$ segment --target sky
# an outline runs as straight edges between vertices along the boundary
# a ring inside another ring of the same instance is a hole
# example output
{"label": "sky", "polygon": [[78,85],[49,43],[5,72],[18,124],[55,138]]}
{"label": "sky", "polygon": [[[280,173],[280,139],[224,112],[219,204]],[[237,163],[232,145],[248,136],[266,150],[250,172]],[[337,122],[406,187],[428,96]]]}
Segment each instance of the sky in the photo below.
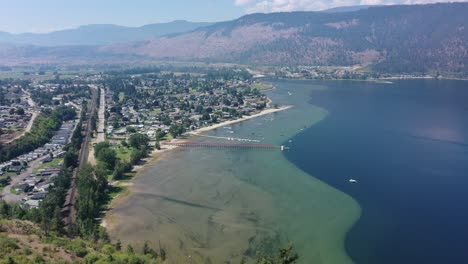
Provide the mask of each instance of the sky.
{"label": "sky", "polygon": [[197,22],[214,22],[235,19],[246,14],[259,12],[302,11],[317,11],[339,6],[360,5],[420,4],[447,1],[468,1],[466,0],[0,0],[0,31],[15,33],[31,32],[36,33],[42,33],[71,28],[75,28],[81,25],[98,24],[113,24],[129,26],[139,26],[152,23],[169,22],[175,20],[185,20]]}

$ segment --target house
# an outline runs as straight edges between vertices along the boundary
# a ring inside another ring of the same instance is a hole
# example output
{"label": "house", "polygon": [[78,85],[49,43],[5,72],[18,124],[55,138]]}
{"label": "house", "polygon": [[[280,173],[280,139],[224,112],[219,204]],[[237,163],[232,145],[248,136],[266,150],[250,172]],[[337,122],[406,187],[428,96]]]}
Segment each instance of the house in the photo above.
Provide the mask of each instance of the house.
{"label": "house", "polygon": [[39,206],[40,201],[38,200],[29,200],[24,203],[24,204],[29,206],[29,208],[38,208]]}
{"label": "house", "polygon": [[46,192],[42,192],[40,193],[36,193],[31,196],[30,197],[31,200],[43,200],[47,195],[47,193]]}
{"label": "house", "polygon": [[17,185],[15,188],[16,191],[19,192],[25,192],[30,188],[29,184],[25,183],[24,183]]}
{"label": "house", "polygon": [[46,183],[46,184],[39,185],[34,188],[35,191],[40,192],[48,192],[50,186],[54,185],[50,183]]}
{"label": "house", "polygon": [[18,165],[16,166],[9,166],[8,171],[9,172],[14,172],[19,173],[23,170],[25,169],[23,165]]}
{"label": "house", "polygon": [[41,163],[44,163],[42,164],[50,162],[54,159],[50,156],[47,156],[47,157],[41,160]]}

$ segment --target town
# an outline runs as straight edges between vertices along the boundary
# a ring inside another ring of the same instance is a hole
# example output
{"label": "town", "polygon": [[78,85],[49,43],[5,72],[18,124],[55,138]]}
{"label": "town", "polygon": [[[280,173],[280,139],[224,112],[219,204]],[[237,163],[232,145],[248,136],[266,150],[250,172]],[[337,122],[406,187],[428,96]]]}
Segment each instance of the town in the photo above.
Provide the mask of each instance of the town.
{"label": "town", "polygon": [[[64,165],[65,156],[74,154],[66,151],[72,143],[74,131],[84,139],[89,134],[90,140],[85,142],[83,146],[74,146],[82,149],[72,157],[85,156],[81,162],[89,162],[96,165],[93,146],[106,141],[116,150],[119,158],[124,162],[130,161],[125,152],[132,149],[124,147],[134,134],[146,136],[154,147],[159,148],[160,141],[173,139],[191,131],[214,124],[251,115],[271,106],[269,100],[260,90],[272,88],[262,83],[244,69],[219,69],[199,70],[192,72],[174,72],[142,69],[140,74],[137,69],[130,74],[116,72],[81,76],[77,75],[67,79],[37,80],[3,80],[0,87],[2,135],[0,149],[0,178],[1,198],[8,203],[18,203],[29,208],[38,208],[42,200],[47,196],[50,186],[54,186],[54,178],[58,176]],[[66,118],[62,117],[59,126],[52,128],[52,133],[46,138],[25,147],[20,142],[36,132],[41,121],[60,111],[70,112]],[[82,126],[87,119],[91,127]],[[19,144],[20,148],[10,149]],[[70,200],[71,191],[67,192]]]}

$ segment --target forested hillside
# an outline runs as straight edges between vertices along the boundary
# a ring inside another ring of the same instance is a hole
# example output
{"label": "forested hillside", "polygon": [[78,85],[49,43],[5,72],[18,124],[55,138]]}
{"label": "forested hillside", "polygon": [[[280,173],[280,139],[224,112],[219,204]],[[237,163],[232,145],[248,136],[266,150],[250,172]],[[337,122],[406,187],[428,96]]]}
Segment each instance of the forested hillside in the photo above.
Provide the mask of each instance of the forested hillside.
{"label": "forested hillside", "polygon": [[114,53],[148,55],[158,59],[199,60],[274,65],[325,65],[342,66],[359,64],[370,65],[373,69],[386,72],[468,72],[468,3],[373,7],[353,12],[330,13],[314,12],[302,12],[259,14],[252,14],[233,21],[220,23],[185,34],[136,43],[107,46],[101,50]]}

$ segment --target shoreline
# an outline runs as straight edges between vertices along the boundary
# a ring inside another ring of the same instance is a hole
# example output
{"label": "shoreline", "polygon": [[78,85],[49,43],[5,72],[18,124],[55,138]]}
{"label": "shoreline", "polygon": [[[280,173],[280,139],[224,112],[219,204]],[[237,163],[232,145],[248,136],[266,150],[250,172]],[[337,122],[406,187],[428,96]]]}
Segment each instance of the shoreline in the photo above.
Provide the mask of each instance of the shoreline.
{"label": "shoreline", "polygon": [[256,114],[248,116],[244,116],[240,118],[233,120],[229,120],[216,124],[210,125],[212,126],[202,127],[197,129],[193,131],[187,132],[188,134],[195,135],[225,126],[231,125],[237,123],[249,120],[254,118],[273,113],[286,110],[291,108],[294,107],[290,105],[288,106],[284,106],[276,108],[271,108],[263,110],[260,112]]}
{"label": "shoreline", "polygon": [[468,78],[458,77],[445,77],[425,76],[391,76],[387,77],[382,77],[371,79],[342,79],[338,78],[326,79],[319,79],[297,78],[283,78],[285,77],[278,78],[272,77],[271,79],[283,80],[287,80],[308,81],[349,81],[364,82],[387,83],[393,83],[390,81],[395,80],[418,80],[422,79],[435,80],[451,80],[464,81],[468,81]]}
{"label": "shoreline", "polygon": [[[292,105],[287,105],[289,106],[284,106],[276,108],[271,108],[265,109],[256,114],[248,116],[244,116],[240,118],[233,120],[228,120],[220,123],[209,125],[211,126],[202,127],[192,131],[186,132],[185,135],[190,136],[196,136],[209,131],[226,126],[242,122],[259,117],[265,115],[274,113],[282,111],[289,109],[293,107]],[[144,161],[150,161],[157,157],[157,154],[161,154],[172,150],[178,148],[178,146],[167,145],[163,145],[164,142],[183,142],[187,139],[175,138],[169,141],[164,141],[160,142],[161,146],[161,149],[154,149]],[[135,172],[138,172],[144,168],[147,164],[145,164],[134,167]]]}
{"label": "shoreline", "polygon": [[[116,196],[109,202],[108,209],[103,218],[100,225],[105,228],[109,227],[112,218],[109,214],[116,204],[122,201],[127,197],[132,194],[132,190],[133,182],[143,170],[151,164],[154,164],[172,150],[179,148],[178,146],[168,145],[163,145],[162,142],[182,142],[187,140],[185,139],[175,138],[169,141],[165,141],[161,142],[161,149],[155,149],[149,153],[148,157],[143,160],[144,164],[134,166],[132,172],[136,173],[130,180],[123,182],[121,181],[113,182],[112,185],[126,188],[124,192]],[[199,128],[195,130],[184,133],[191,136],[196,136],[209,131],[226,126],[242,122],[259,117],[289,109],[294,106],[291,105],[274,108],[265,109],[256,114],[239,118],[234,120],[230,120],[204,127]]]}

